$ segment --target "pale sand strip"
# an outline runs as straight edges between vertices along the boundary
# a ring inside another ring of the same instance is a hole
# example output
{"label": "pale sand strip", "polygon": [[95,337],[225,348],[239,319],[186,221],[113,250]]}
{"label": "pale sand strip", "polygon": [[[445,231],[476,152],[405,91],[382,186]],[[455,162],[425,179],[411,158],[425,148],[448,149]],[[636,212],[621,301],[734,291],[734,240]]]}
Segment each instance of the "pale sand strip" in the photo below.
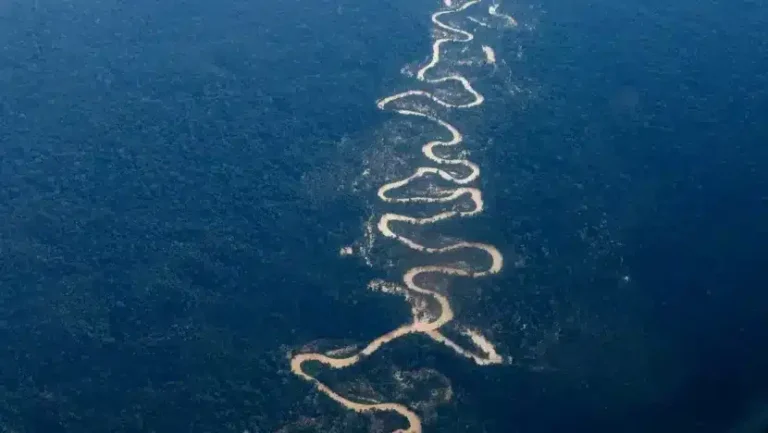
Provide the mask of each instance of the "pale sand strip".
{"label": "pale sand strip", "polygon": [[[435,291],[418,285],[415,280],[421,274],[437,273],[456,276],[475,278],[500,272],[503,266],[503,256],[497,248],[489,244],[474,242],[461,242],[443,247],[428,247],[397,233],[390,227],[390,223],[405,223],[415,225],[426,225],[456,217],[468,217],[482,212],[484,207],[481,191],[477,188],[462,186],[477,180],[480,174],[480,166],[466,159],[448,159],[437,156],[434,152],[435,146],[456,146],[462,142],[463,136],[453,125],[429,114],[407,109],[393,109],[398,114],[423,118],[441,125],[452,137],[448,140],[433,140],[422,146],[422,153],[435,164],[459,166],[469,169],[467,175],[458,177],[438,167],[420,167],[409,177],[383,185],[378,191],[378,197],[386,203],[444,203],[453,202],[466,195],[472,200],[474,207],[468,211],[447,210],[426,218],[419,218],[393,213],[386,213],[380,219],[377,226],[380,233],[418,251],[433,254],[438,254],[464,249],[474,249],[486,252],[491,260],[487,270],[473,271],[446,266],[420,266],[409,269],[402,278],[407,290],[433,299],[439,306],[440,315],[432,321],[417,318],[415,312],[410,324],[404,325],[373,340],[355,355],[338,358],[319,353],[306,353],[293,356],[290,365],[293,373],[314,385],[318,390],[345,407],[356,412],[388,411],[398,413],[407,420],[409,426],[394,433],[422,433],[421,419],[416,413],[404,405],[396,403],[365,403],[353,401],[344,397],[306,372],[303,367],[305,362],[315,361],[335,369],[348,367],[371,355],[385,344],[409,334],[422,334],[480,365],[500,364],[504,361],[491,343],[479,333],[469,330],[462,331],[483,355],[478,355],[462,347],[442,334],[439,329],[454,319],[454,312],[447,297]],[[426,98],[441,106],[451,108],[469,108],[481,105],[484,101],[483,96],[473,88],[465,77],[458,75],[427,79],[427,72],[440,62],[440,48],[447,43],[467,43],[475,37],[470,33],[439,21],[441,16],[462,11],[482,1],[472,0],[457,8],[437,12],[432,15],[432,22],[440,29],[452,36],[437,39],[433,44],[431,61],[417,72],[419,81],[436,84],[452,81],[458,82],[473,97],[472,101],[462,104],[453,104],[423,90],[411,90],[384,98],[377,102],[377,106],[383,110],[390,104],[403,98],[414,97]],[[435,175],[458,186],[439,197],[416,197],[394,198],[387,195],[391,191],[406,187],[415,180],[430,175]],[[499,13],[495,4],[489,8],[489,13],[515,23],[513,18]],[[495,61],[495,56],[490,48],[482,47],[489,61]],[[444,0],[446,6],[452,7],[452,0]]]}

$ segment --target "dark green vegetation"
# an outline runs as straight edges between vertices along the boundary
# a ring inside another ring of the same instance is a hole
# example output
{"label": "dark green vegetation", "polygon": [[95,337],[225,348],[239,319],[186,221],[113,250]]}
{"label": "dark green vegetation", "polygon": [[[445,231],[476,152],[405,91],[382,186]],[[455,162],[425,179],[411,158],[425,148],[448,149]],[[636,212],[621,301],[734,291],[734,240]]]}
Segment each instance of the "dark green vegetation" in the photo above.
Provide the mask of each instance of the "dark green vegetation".
{"label": "dark green vegetation", "polygon": [[[346,15],[337,15],[335,5],[281,2],[276,4],[231,3],[222,8],[204,2],[174,3],[106,1],[73,3],[40,1],[0,5],[0,182],[0,339],[4,348],[0,360],[0,424],[10,432],[119,431],[230,431],[277,428],[293,417],[287,412],[306,391],[305,385],[281,376],[287,350],[322,336],[357,336],[348,328],[325,320],[326,315],[350,315],[338,293],[338,274],[352,274],[353,286],[364,284],[366,276],[342,266],[333,253],[358,226],[355,212],[338,215],[333,203],[313,201],[301,179],[304,171],[330,157],[328,147],[342,135],[374,122],[359,115],[361,102],[372,100],[383,79],[373,68],[381,59],[365,58],[368,46],[399,41],[386,27],[399,25],[397,15],[379,23],[373,12],[350,6]],[[371,40],[354,47],[344,41],[352,35],[332,37],[338,27],[354,34],[368,21]]]}
{"label": "dark green vegetation", "polygon": [[[340,187],[363,166],[359,154],[385,119],[372,103],[409,80],[396,74],[402,65],[426,57],[430,2],[230,1],[36,1],[8,1],[0,4],[0,344],[0,431],[25,433],[274,431],[287,424],[366,431],[370,420],[345,414],[287,374],[285,353],[322,338],[322,347],[365,340],[404,319],[400,300],[364,292],[366,281],[383,275],[336,256],[337,249],[358,237],[370,197]],[[395,345],[357,371],[328,376],[363,396],[368,382],[382,392],[397,392],[386,380],[394,364],[402,369],[437,368],[453,383],[457,404],[439,407],[428,431],[461,432],[644,431],[713,433],[760,422],[760,400],[768,398],[765,310],[768,170],[766,8],[755,2],[573,2],[551,1],[532,9],[521,3],[507,9],[536,29],[490,37],[512,77],[492,76],[479,84],[489,103],[461,121],[483,171],[488,212],[461,229],[463,238],[494,240],[509,256],[525,260],[498,279],[481,282],[481,298],[469,287],[456,295],[463,321],[486,328],[520,364],[510,369],[478,369],[419,339]],[[326,414],[323,423],[301,418]]]}

